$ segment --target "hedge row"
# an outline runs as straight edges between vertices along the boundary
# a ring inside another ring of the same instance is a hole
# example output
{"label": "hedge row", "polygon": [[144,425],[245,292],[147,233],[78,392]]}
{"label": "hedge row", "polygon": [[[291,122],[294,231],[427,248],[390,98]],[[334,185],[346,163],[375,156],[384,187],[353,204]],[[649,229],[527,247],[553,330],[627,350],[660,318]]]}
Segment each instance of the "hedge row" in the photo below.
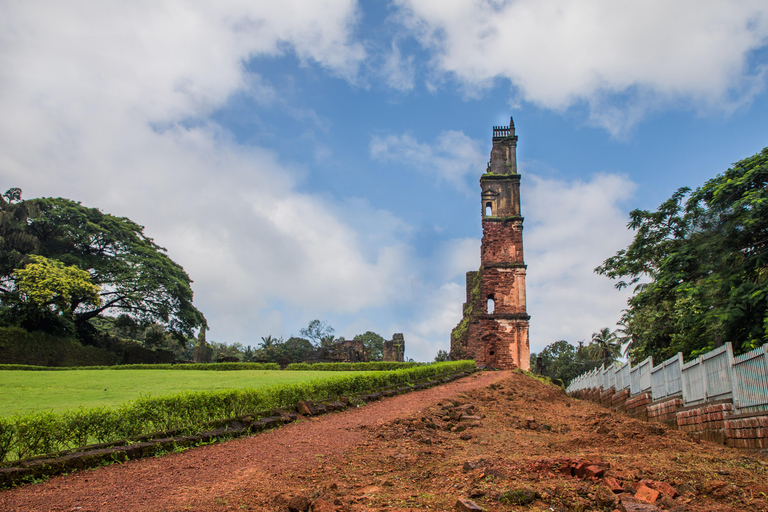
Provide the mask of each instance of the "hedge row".
{"label": "hedge row", "polygon": [[126,370],[139,369],[162,370],[201,370],[220,371],[243,370],[280,370],[280,366],[276,363],[249,363],[196,363],[174,364],[136,364],[126,365],[104,366],[72,367],[54,367],[10,364],[0,364],[0,370],[56,371],[59,370]]}
{"label": "hedge row", "polygon": [[15,365],[20,364],[41,365],[45,367],[111,365],[118,363],[118,357],[112,353],[95,347],[82,345],[76,339],[63,338],[40,332],[30,332],[18,327],[0,327],[0,365]]}
{"label": "hedge row", "polygon": [[291,407],[301,400],[323,400],[369,392],[376,389],[400,385],[448,372],[474,367],[473,360],[432,364],[391,371],[362,374],[348,374],[325,380],[315,380],[299,384],[279,385],[255,389],[234,389],[185,393],[154,397],[145,395],[116,408],[99,407],[75,409],[58,414],[47,412],[22,414],[0,419],[0,462],[21,459],[80,447],[93,442],[106,443],[130,437],[177,429],[190,433],[200,430],[207,423],[272,409]]}
{"label": "hedge row", "polygon": [[387,371],[408,368],[425,364],[426,363],[408,362],[392,362],[377,361],[373,362],[345,363],[292,363],[287,366],[285,370],[300,371]]}

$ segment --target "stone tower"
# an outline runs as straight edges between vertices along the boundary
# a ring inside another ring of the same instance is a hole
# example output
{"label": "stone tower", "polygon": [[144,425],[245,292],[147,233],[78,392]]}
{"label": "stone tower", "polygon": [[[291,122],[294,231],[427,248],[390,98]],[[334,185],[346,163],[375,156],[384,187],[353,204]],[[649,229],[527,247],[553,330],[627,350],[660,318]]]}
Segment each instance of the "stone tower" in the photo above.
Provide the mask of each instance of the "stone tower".
{"label": "stone tower", "polygon": [[474,359],[477,365],[504,369],[519,368],[530,370],[528,327],[530,318],[526,311],[525,284],[526,267],[523,257],[523,220],[520,207],[520,176],[517,172],[516,153],[517,138],[513,121],[511,118],[509,126],[493,127],[492,149],[487,169],[480,179],[483,234],[481,248],[481,266],[479,270],[467,273],[467,294],[463,319],[451,333],[451,359],[468,358]]}

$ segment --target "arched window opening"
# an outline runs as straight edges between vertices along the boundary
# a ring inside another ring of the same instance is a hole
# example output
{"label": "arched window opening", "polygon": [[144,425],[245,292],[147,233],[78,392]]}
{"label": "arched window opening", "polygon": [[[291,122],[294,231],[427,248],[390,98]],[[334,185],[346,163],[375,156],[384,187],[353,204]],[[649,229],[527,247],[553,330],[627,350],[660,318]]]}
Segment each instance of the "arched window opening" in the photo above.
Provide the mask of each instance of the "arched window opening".
{"label": "arched window opening", "polygon": [[493,314],[495,309],[495,303],[493,298],[492,296],[487,299],[487,313],[489,314]]}
{"label": "arched window opening", "polygon": [[491,202],[487,202],[485,206],[485,215],[487,216],[491,216],[493,215],[492,210],[492,204]]}

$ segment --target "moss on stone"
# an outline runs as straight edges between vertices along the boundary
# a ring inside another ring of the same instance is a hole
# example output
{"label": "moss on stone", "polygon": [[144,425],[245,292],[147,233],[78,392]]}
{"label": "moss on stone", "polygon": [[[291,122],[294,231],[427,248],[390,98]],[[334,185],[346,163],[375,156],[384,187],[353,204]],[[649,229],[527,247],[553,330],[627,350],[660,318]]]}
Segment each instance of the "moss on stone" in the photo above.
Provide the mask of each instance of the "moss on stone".
{"label": "moss on stone", "polygon": [[468,284],[470,292],[469,297],[469,301],[466,306],[462,320],[459,323],[451,332],[451,349],[452,355],[460,350],[466,342],[467,333],[470,323],[475,320],[476,315],[475,306],[481,298],[482,276],[482,269],[479,269],[474,275],[472,282]]}

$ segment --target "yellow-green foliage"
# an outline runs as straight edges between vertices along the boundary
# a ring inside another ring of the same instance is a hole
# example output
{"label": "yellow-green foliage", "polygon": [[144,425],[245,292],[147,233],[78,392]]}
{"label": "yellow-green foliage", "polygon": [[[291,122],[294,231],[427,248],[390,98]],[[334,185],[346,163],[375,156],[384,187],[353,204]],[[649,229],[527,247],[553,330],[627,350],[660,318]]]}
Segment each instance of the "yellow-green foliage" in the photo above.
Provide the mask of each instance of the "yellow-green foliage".
{"label": "yellow-green foliage", "polygon": [[39,307],[55,306],[61,311],[68,311],[74,301],[85,304],[100,305],[99,287],[91,282],[90,274],[73,266],[66,266],[61,262],[36,255],[30,255],[31,263],[27,264],[24,268],[15,270],[13,274],[16,280],[17,289],[25,301]]}

